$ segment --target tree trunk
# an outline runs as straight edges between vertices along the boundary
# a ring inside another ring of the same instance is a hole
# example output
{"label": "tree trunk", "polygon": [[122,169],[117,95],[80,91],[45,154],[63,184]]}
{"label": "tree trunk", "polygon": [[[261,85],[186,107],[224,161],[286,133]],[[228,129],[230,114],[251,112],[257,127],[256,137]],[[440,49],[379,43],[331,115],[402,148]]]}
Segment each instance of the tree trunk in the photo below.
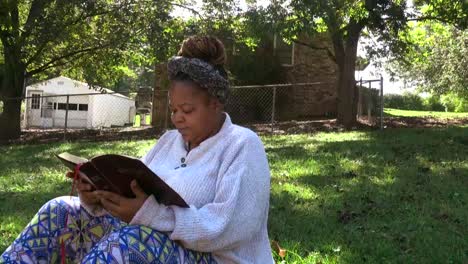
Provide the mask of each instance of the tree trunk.
{"label": "tree trunk", "polygon": [[3,108],[3,112],[0,116],[0,141],[8,140],[13,139],[19,138],[21,131],[20,123],[21,119],[21,100],[7,100],[9,99],[3,101],[4,105]]}
{"label": "tree trunk", "polygon": [[344,42],[342,36],[332,35],[333,41],[338,67],[338,73],[337,94],[338,98],[337,103],[337,122],[346,128],[349,129],[357,124],[357,108],[358,98],[356,88],[355,73],[357,54],[358,43],[360,35],[363,26],[355,22],[351,22],[348,27],[348,33]]}
{"label": "tree trunk", "polygon": [[25,79],[24,72],[24,68],[18,60],[17,58],[11,58],[14,56],[5,56],[6,60],[4,66],[3,79],[0,85],[3,85],[2,89],[3,113],[0,114],[0,141],[2,141],[19,138],[21,131],[21,105],[22,101],[20,98],[22,95]]}
{"label": "tree trunk", "polygon": [[167,76],[166,63],[155,63],[155,79],[153,96],[152,109],[152,121],[151,125],[158,128],[163,129],[167,129],[167,127],[170,123],[170,116],[168,112],[168,95],[165,91],[168,87],[167,88],[168,80]]}
{"label": "tree trunk", "polygon": [[357,103],[355,75],[355,60],[350,56],[346,53],[343,66],[339,68],[339,76],[337,86],[338,97],[337,108],[337,122],[342,125],[346,128],[351,128],[356,125],[357,120],[356,116],[357,112]]}

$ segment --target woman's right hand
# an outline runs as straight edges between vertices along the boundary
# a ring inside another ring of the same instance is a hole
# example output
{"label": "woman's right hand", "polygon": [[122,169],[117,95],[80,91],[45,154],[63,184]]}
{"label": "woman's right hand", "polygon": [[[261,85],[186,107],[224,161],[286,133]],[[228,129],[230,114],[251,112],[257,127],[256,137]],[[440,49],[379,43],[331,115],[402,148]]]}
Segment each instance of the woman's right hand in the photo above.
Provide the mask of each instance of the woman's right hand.
{"label": "woman's right hand", "polygon": [[66,177],[72,178],[76,187],[81,202],[91,206],[98,205],[100,205],[100,200],[98,196],[96,194],[96,190],[93,189],[92,185],[80,179],[73,179],[74,173],[72,172],[68,172]]}

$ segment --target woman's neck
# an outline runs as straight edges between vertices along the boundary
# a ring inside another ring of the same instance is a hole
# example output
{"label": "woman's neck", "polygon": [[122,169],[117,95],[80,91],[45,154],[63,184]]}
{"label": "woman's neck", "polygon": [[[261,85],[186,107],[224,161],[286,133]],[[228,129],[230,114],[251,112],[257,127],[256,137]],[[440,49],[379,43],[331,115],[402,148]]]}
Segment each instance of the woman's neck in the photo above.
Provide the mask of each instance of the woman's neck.
{"label": "woman's neck", "polygon": [[221,129],[224,123],[226,118],[226,114],[223,112],[219,114],[217,120],[218,120],[215,125],[208,135],[200,140],[189,142],[187,142],[188,146],[188,151],[189,151],[195,148],[201,144],[201,142],[202,142],[211,137],[217,134]]}

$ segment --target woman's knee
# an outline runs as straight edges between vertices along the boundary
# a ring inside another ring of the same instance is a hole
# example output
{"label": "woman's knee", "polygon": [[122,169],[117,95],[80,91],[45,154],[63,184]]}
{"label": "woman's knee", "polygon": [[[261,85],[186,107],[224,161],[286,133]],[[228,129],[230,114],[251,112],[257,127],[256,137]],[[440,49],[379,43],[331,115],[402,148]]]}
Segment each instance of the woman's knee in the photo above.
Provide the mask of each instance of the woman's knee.
{"label": "woman's knee", "polygon": [[136,246],[132,244],[143,244],[150,247],[155,248],[160,247],[166,244],[176,244],[172,241],[171,241],[167,234],[150,228],[145,226],[137,225],[128,225],[120,228],[109,233],[109,234],[105,240],[110,243],[124,243],[127,247]]}
{"label": "woman's knee", "polygon": [[63,210],[70,210],[75,209],[80,206],[80,201],[78,197],[70,196],[61,196],[52,199],[45,203],[39,210],[40,211],[46,210],[50,208],[59,208]]}
{"label": "woman's knee", "polygon": [[78,210],[80,206],[79,198],[78,197],[68,196],[61,196],[63,197],[58,197],[50,200],[43,205],[39,210],[39,214],[55,213],[61,212],[65,213],[66,212],[74,212]]}
{"label": "woman's knee", "polygon": [[[165,254],[164,259],[178,259],[179,257],[178,245],[174,242],[165,234],[161,232],[144,226],[132,225],[127,225],[111,232],[97,243],[85,257],[82,263],[96,263],[95,259],[105,260],[109,259],[109,255],[113,255],[119,252],[121,253],[111,257],[117,259],[120,257],[125,256],[133,259],[143,255],[140,253],[145,252],[147,258],[144,263],[155,263],[151,260],[157,259],[161,254]],[[119,250],[115,251],[117,247]],[[178,263],[176,260],[174,263]]]}

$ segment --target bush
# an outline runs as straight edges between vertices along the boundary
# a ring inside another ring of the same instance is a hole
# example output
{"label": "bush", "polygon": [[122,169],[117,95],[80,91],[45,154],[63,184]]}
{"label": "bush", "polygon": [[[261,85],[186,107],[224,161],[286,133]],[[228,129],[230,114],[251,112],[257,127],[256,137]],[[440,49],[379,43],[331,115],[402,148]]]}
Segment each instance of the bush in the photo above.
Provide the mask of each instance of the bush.
{"label": "bush", "polygon": [[419,95],[406,92],[401,95],[397,94],[390,94],[384,95],[384,106],[388,108],[392,108],[406,110],[426,110],[424,106],[424,104],[423,100]]}
{"label": "bush", "polygon": [[444,105],[442,104],[439,96],[435,96],[431,95],[423,100],[424,107],[425,109],[423,110],[432,111],[446,111],[446,109]]}
{"label": "bush", "polygon": [[379,90],[375,89],[370,89],[367,87],[362,86],[359,88],[359,92],[362,93],[362,114],[367,114],[367,111],[368,103],[371,109],[371,114],[375,116],[380,114],[380,101]]}
{"label": "bush", "polygon": [[468,112],[468,99],[462,98],[454,94],[446,94],[448,95],[443,95],[441,98],[441,102],[447,112]]}
{"label": "bush", "polygon": [[426,98],[423,98],[416,94],[409,93],[405,93],[401,95],[397,94],[390,94],[384,95],[384,103],[385,107],[406,110],[433,111],[458,112],[468,112],[468,100],[455,95],[451,94],[440,96],[432,95]]}
{"label": "bush", "polygon": [[384,105],[387,109],[388,108],[400,109],[404,107],[404,99],[402,95],[396,94],[385,94],[384,97]]}

